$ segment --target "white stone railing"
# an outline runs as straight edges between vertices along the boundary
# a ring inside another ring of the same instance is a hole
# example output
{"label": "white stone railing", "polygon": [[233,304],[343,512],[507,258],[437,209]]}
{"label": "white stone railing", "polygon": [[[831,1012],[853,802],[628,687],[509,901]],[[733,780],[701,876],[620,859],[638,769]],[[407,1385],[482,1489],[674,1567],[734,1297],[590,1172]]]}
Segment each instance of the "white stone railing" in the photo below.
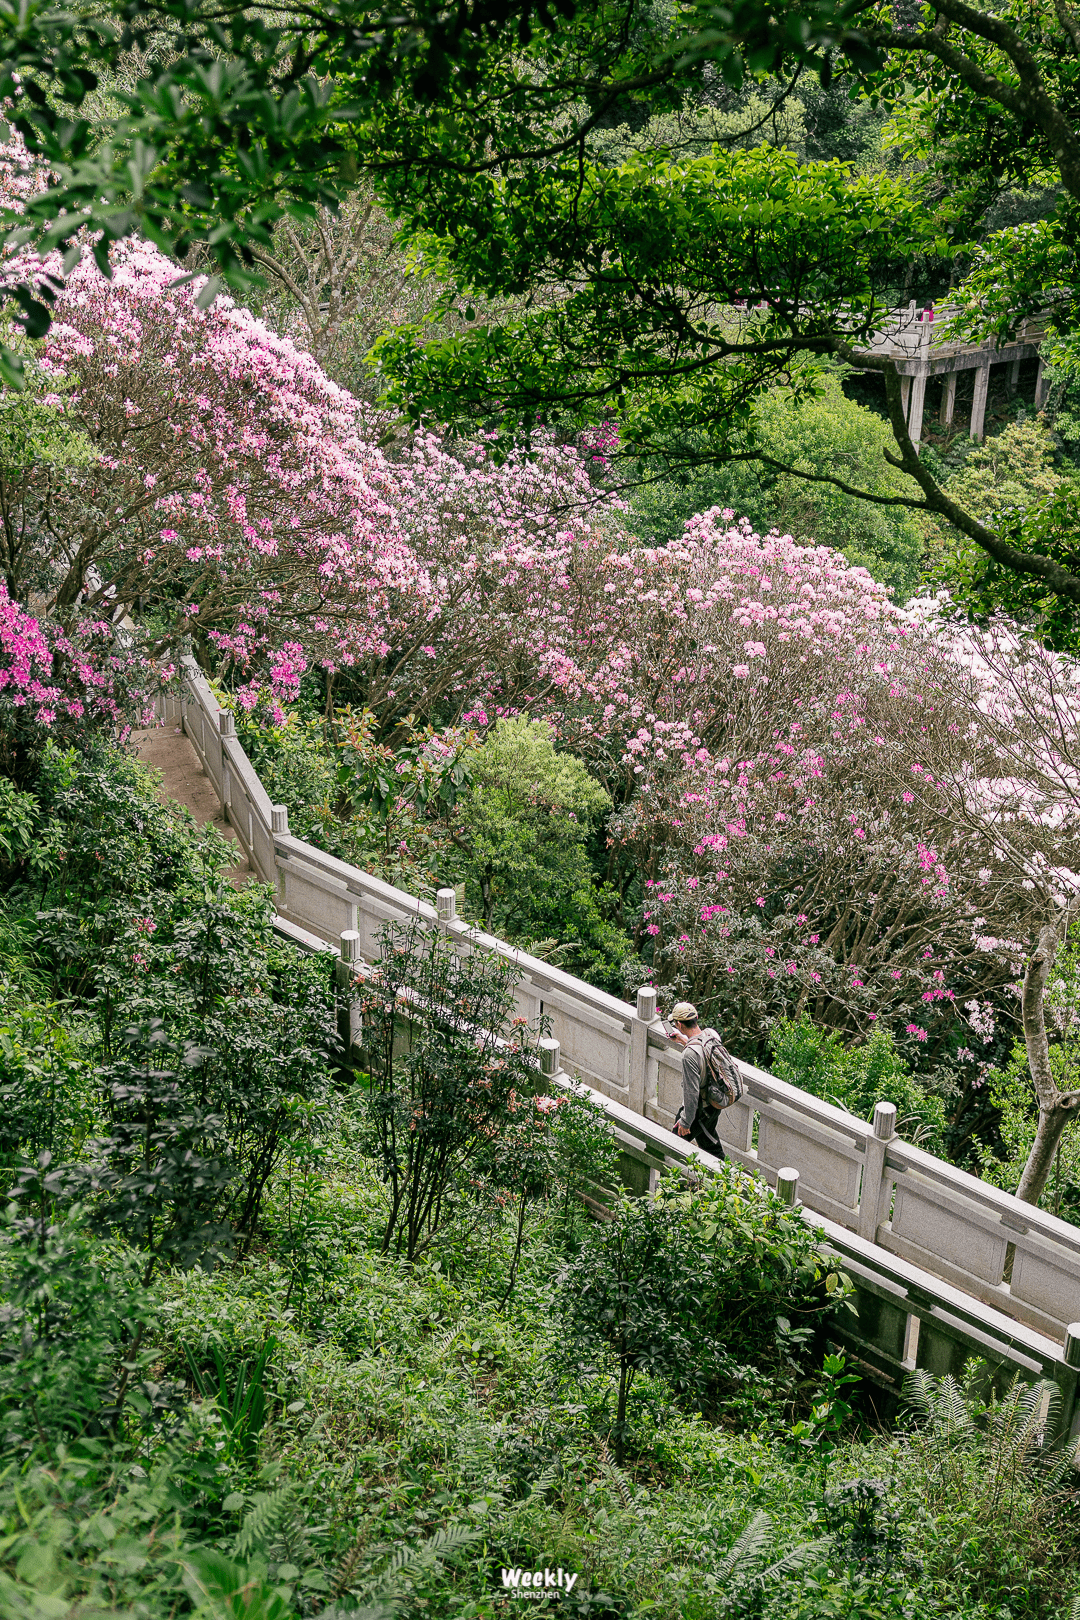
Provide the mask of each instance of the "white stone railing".
{"label": "white stone railing", "polygon": [[[907,306],[894,312],[894,317],[888,326],[876,331],[866,348],[866,352],[891,354],[897,358],[912,358],[925,357],[931,349],[937,354],[948,355],[969,350],[976,352],[995,345],[982,342],[961,341],[946,335],[947,324],[959,311],[959,305],[937,304],[933,306],[933,320],[923,319],[923,307],[912,300]],[[1049,315],[1030,316],[1021,322],[1014,336],[999,346],[1006,350],[1018,345],[1038,345],[1045,337],[1049,328]]]}
{"label": "white stone railing", "polygon": [[[787,1166],[798,1171],[802,1205],[825,1229],[828,1241],[860,1274],[860,1323],[877,1322],[872,1338],[858,1337],[882,1371],[918,1364],[937,1372],[954,1369],[970,1353],[983,1353],[1030,1376],[1046,1372],[1073,1389],[1080,1353],[1080,1230],[896,1137],[894,1106],[879,1102],[871,1124],[743,1062],[744,1098],[721,1115],[719,1130],[726,1156],[774,1186]],[[165,724],[182,722],[254,872],[275,888],[280,929],[306,948],[338,950],[344,963],[374,960],[383,924],[417,917],[446,933],[461,949],[485,949],[514,961],[520,975],[515,994],[521,1015],[549,1019],[558,1075],[575,1077],[603,1101],[628,1155],[648,1186],[647,1169],[686,1161],[687,1151],[671,1131],[681,1094],[681,1059],[656,1017],[656,991],[643,988],[634,1007],[458,919],[452,889],[441,890],[435,907],[290,835],[286,809],[272,805],[235,733],[232,716],[220,706],[192,658],[184,658],[181,692],[161,697],[158,711]]]}

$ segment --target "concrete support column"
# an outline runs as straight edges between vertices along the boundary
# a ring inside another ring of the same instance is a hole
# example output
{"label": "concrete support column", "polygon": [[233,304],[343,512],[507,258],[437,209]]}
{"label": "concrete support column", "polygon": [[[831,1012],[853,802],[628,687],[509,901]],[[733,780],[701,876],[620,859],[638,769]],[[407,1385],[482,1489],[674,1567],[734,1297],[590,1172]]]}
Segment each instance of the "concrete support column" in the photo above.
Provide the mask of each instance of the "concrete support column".
{"label": "concrete support column", "polygon": [[903,376],[900,378],[902,401],[902,406],[906,422],[908,417],[912,380],[910,376]]}
{"label": "concrete support column", "polygon": [[1007,378],[1007,390],[1010,398],[1014,396],[1018,386],[1021,362],[1018,357],[1010,365]]}
{"label": "concrete support column", "polygon": [[974,391],[969,430],[969,436],[977,442],[982,442],[985,432],[985,415],[991,366],[987,364],[976,369]]}
{"label": "concrete support column", "polygon": [[1035,394],[1035,408],[1040,411],[1045,405],[1049,391],[1049,380],[1046,375],[1045,363],[1041,357],[1039,358]]}
{"label": "concrete support column", "polygon": [[956,390],[958,374],[954,372],[944,376],[940,420],[943,426],[949,427],[952,423],[955,409]]}
{"label": "concrete support column", "polygon": [[913,378],[908,414],[908,431],[913,443],[917,448],[921,439],[927,380],[927,374],[924,370]]}

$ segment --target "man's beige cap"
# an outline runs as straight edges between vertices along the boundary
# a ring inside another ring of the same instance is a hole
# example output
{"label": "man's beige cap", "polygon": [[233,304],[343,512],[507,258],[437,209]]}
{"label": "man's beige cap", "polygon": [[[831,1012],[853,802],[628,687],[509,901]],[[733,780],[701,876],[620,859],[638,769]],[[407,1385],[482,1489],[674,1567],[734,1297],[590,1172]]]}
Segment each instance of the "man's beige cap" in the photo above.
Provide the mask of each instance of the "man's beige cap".
{"label": "man's beige cap", "polygon": [[673,1022],[695,1023],[698,1019],[698,1012],[695,1006],[688,1002],[679,1002],[672,1010],[670,1017]]}

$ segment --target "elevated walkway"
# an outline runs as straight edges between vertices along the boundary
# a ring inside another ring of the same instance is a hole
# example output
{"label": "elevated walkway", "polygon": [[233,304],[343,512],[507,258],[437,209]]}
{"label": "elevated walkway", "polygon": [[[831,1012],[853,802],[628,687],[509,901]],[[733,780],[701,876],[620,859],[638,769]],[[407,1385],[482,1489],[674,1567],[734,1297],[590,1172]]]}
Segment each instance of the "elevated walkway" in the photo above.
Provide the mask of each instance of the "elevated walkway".
{"label": "elevated walkway", "polygon": [[1038,360],[1035,396],[1036,410],[1045,403],[1047,384],[1039,347],[1048,330],[1048,317],[1034,317],[1022,323],[1013,342],[999,346],[993,343],[969,344],[945,338],[944,331],[956,307],[947,305],[917,307],[914,301],[897,314],[895,323],[875,334],[865,354],[892,359],[901,378],[909,434],[917,446],[923,433],[927,381],[935,377],[944,377],[940,421],[950,427],[954,418],[958,375],[969,370],[976,372],[968,436],[980,442],[984,438],[986,406],[992,365],[1005,365],[1009,367],[1008,386],[1015,392],[1023,360]]}
{"label": "elevated walkway", "polygon": [[[793,1187],[796,1173],[803,1212],[839,1256],[856,1284],[859,1318],[845,1334],[859,1355],[894,1385],[912,1366],[957,1373],[971,1354],[983,1355],[1000,1376],[1050,1377],[1062,1390],[1065,1424],[1080,1431],[1080,1230],[903,1141],[895,1133],[895,1107],[881,1102],[870,1124],[749,1064],[740,1064],[746,1088],[742,1100],[721,1115],[720,1134],[727,1157],[775,1188]],[[461,952],[483,950],[510,960],[517,970],[516,1007],[530,1022],[542,1014],[551,1022],[552,1038],[543,1044],[543,1068],[555,1082],[585,1084],[608,1115],[625,1153],[628,1176],[642,1193],[664,1165],[686,1165],[691,1152],[671,1131],[681,1092],[681,1058],[656,1017],[656,991],[642,988],[632,1006],[458,919],[453,889],[441,890],[435,907],[290,835],[286,808],[272,804],[223,711],[192,658],[184,658],[181,691],[159,700],[165,736],[182,724],[217,804],[258,880],[274,885],[279,929],[303,947],[339,956],[338,982],[346,987],[378,953],[382,926],[414,919],[441,930]],[[188,803],[207,804],[186,755],[144,738],[144,757],[168,759],[166,785],[187,783]],[[347,988],[340,1009],[352,1028]]]}
{"label": "elevated walkway", "polygon": [[233,827],[229,824],[213,786],[203,770],[198,754],[180,726],[170,727],[159,726],[134,731],[131,739],[139,760],[162,774],[162,797],[188,809],[198,825],[212,824],[225,839],[236,847],[238,862],[226,872],[230,882],[241,887],[254,873]]}

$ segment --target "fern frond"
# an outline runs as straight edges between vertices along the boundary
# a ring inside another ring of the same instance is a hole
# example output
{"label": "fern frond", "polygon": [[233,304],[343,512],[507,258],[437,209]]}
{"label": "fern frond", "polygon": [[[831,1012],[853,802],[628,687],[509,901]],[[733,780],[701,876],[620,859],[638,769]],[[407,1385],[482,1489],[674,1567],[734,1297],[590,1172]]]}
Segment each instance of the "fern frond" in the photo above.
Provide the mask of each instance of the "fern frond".
{"label": "fern frond", "polygon": [[445,1333],[432,1347],[432,1353],[435,1359],[441,1358],[463,1331],[463,1324],[459,1324]]}
{"label": "fern frond", "polygon": [[762,1590],[767,1584],[803,1567],[819,1556],[823,1556],[831,1544],[830,1539],[826,1537],[799,1544],[780,1559],[753,1575],[749,1584],[753,1590]]}
{"label": "fern frond", "polygon": [[618,1466],[611,1454],[606,1441],[602,1439],[599,1448],[603,1470],[610,1480],[621,1500],[623,1507],[629,1509],[633,1504],[633,1494],[630,1484],[622,1470]]}
{"label": "fern frond", "polygon": [[1020,1383],[1018,1375],[1006,1397],[991,1410],[990,1427],[995,1440],[1013,1455],[1029,1449],[1032,1444],[1040,1443],[1047,1428],[1051,1427],[1060,1410],[1061,1402],[1060,1392],[1055,1384],[1047,1380],[1034,1384]]}
{"label": "fern frond", "polygon": [[290,1483],[275,1491],[261,1496],[245,1518],[235,1541],[232,1556],[236,1558],[248,1558],[253,1552],[263,1550],[277,1529],[290,1503],[294,1489]]}
{"label": "fern frond", "polygon": [[334,1576],[331,1589],[336,1599],[343,1596],[352,1584],[362,1554],[362,1545],[359,1538],[347,1551],[337,1569]]}
{"label": "fern frond", "polygon": [[1070,1612],[1070,1620],[1080,1620],[1080,1593],[1073,1600]]}
{"label": "fern frond", "polygon": [[553,1463],[544,1469],[533,1483],[526,1499],[530,1501],[534,1498],[543,1496],[552,1486],[558,1477],[559,1467],[558,1463]]}
{"label": "fern frond", "polygon": [[439,1530],[414,1549],[399,1549],[383,1573],[383,1585],[402,1572],[434,1563],[438,1564],[448,1554],[478,1539],[480,1531],[472,1526],[451,1526]]}
{"label": "fern frond", "polygon": [[717,1580],[726,1581],[736,1574],[745,1579],[753,1573],[751,1567],[768,1549],[772,1539],[772,1521],[770,1515],[763,1510],[756,1513],[722,1559],[716,1571]]}
{"label": "fern frond", "polygon": [[904,1400],[925,1423],[935,1437],[945,1439],[951,1443],[969,1444],[977,1438],[977,1431],[962,1389],[950,1374],[938,1379],[923,1369],[915,1369],[905,1377],[902,1391]]}
{"label": "fern frond", "polygon": [[[1061,1485],[1071,1470],[1080,1469],[1080,1437],[1071,1443],[1064,1445],[1054,1456],[1046,1471],[1045,1478],[1046,1485],[1053,1490]],[[1080,1612],[1077,1612],[1070,1620],[1080,1620]],[[1076,1601],[1080,1605],[1080,1595]]]}

